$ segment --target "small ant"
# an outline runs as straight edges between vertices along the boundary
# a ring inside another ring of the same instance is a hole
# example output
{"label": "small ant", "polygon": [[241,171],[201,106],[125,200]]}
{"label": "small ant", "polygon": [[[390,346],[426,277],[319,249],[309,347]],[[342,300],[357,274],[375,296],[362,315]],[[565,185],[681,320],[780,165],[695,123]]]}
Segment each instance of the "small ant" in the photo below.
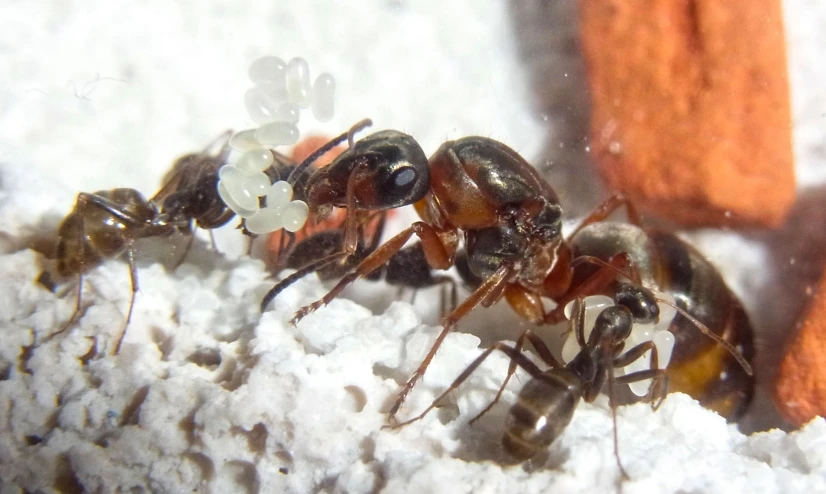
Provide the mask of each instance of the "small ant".
{"label": "small ant", "polygon": [[[590,403],[594,401],[606,383],[614,426],[614,442],[616,461],[623,478],[628,478],[619,460],[614,389],[616,385],[653,379],[652,406],[658,407],[665,395],[663,383],[666,379],[664,371],[657,368],[657,350],[650,341],[626,350],[623,345],[630,334],[634,323],[656,318],[657,313],[649,305],[636,303],[639,298],[629,297],[617,300],[617,304],[601,311],[587,340],[585,334],[585,305],[581,297],[574,300],[570,328],[582,347],[574,359],[566,365],[559,362],[544,343],[530,330],[524,330],[513,347],[501,342],[494,343],[472,361],[439,397],[419,415],[406,421],[384,427],[399,428],[421,419],[464,382],[489,355],[498,350],[506,354],[511,361],[507,377],[492,402],[468,422],[470,426],[492,408],[499,400],[508,381],[519,365],[533,377],[522,388],[507,417],[501,444],[514,462],[526,461],[555,441],[569,424],[581,398]],[[649,350],[653,354],[651,369],[617,377],[613,370],[641,358]],[[539,357],[549,368],[543,371],[522,353],[526,340],[533,345]]]}
{"label": "small ant", "polygon": [[[74,208],[59,225],[55,252],[57,273],[62,279],[77,275],[78,283],[75,311],[64,326],[49,338],[65,331],[79,317],[82,307],[83,275],[104,261],[125,254],[128,261],[131,285],[131,295],[127,314],[112,352],[118,354],[131,318],[138,286],[137,268],[135,261],[135,243],[138,239],[150,237],[166,237],[178,231],[190,236],[184,255],[178,263],[182,262],[191,245],[194,226],[211,230],[226,224],[235,215],[222,202],[216,191],[218,169],[225,163],[229,151],[228,139],[231,134],[228,130],[202,152],[187,155],[177,160],[165,178],[165,182],[157,194],[148,200],[135,189],[123,188],[78,194]],[[45,272],[38,277],[46,284],[51,277]]]}
{"label": "small ant", "polygon": [[[580,228],[570,239],[573,258],[594,259],[604,262],[626,256],[624,263],[631,265],[631,282],[665,293],[674,298],[680,309],[668,328],[675,338],[674,352],[667,368],[670,392],[683,392],[695,398],[705,407],[713,410],[733,422],[746,411],[754,393],[754,377],[748,363],[754,359],[753,332],[747,315],[738,299],[729,289],[717,269],[694,248],[673,234],[654,228],[642,228],[637,224],[603,221]],[[622,275],[616,275],[607,280],[596,280],[600,275],[595,273],[594,263],[584,263],[576,267],[573,286],[585,287],[588,295],[601,294],[612,296],[621,284]],[[697,328],[704,332],[711,332],[720,345],[711,339],[695,337]],[[559,307],[564,307],[572,298],[568,296],[558,299]],[[556,310],[546,318],[552,324],[560,312]]]}
{"label": "small ant", "polygon": [[[656,410],[665,398],[668,386],[668,375],[659,365],[658,347],[650,340],[629,348],[625,346],[635,325],[656,322],[660,314],[660,304],[669,305],[685,316],[684,311],[669,301],[656,296],[652,291],[635,284],[623,282],[616,287],[614,304],[601,310],[593,323],[590,334],[586,334],[586,305],[582,297],[575,298],[571,303],[569,330],[575,337],[581,349],[566,366],[557,360],[542,340],[530,329],[523,332],[513,346],[500,342],[494,343],[469,364],[442,394],[437,397],[421,414],[406,421],[384,427],[399,428],[422,419],[453,391],[459,387],[492,353],[498,350],[506,354],[511,361],[507,375],[493,400],[468,422],[470,426],[491,409],[500,399],[506,386],[519,366],[532,377],[521,389],[507,416],[502,442],[504,449],[514,463],[528,460],[553,443],[562,433],[570,422],[581,398],[590,403],[595,400],[603,388],[607,389],[613,424],[613,438],[616,463],[622,479],[628,478],[620,460],[617,430],[616,408],[619,404],[615,395],[616,386],[652,380],[645,400]],[[650,352],[650,368],[618,376],[616,371],[642,358]],[[522,353],[526,341],[532,344],[538,356],[549,368],[543,371]],[[724,342],[723,347],[737,357],[736,351]],[[719,342],[719,337],[711,333],[711,338]]]}
{"label": "small ant", "polygon": [[[373,251],[377,248],[383,232],[387,214],[383,211],[377,214],[377,221],[368,223],[369,230],[360,233],[355,254],[343,258],[341,262],[323,262],[342,251],[344,236],[343,225],[333,228],[316,232],[297,243],[286,260],[284,267],[297,270],[279,282],[270,292],[273,298],[285,288],[310,273],[315,272],[321,281],[339,279],[345,276]],[[442,303],[441,314],[444,315],[456,305],[457,295],[457,286],[455,280],[447,275],[436,274],[426,261],[421,243],[416,243],[397,252],[383,265],[369,274],[365,278],[372,281],[378,281],[383,277],[388,284],[401,288],[411,288],[416,290],[433,286],[443,286],[441,298]]]}

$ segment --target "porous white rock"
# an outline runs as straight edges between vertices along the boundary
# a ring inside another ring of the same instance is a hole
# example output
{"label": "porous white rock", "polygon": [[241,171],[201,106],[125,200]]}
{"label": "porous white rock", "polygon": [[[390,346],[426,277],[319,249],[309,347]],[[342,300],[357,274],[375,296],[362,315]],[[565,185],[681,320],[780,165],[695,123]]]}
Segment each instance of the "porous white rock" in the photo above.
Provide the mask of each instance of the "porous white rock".
{"label": "porous white rock", "polygon": [[[244,258],[233,261],[206,251],[209,264],[184,264],[172,273],[158,264],[141,264],[141,288],[120,356],[107,356],[123,318],[129,294],[126,265],[112,260],[88,273],[85,303],[92,304],[74,327],[48,340],[58,324],[72,314],[73,292],[60,297],[34,285],[39,255],[26,249],[0,258],[0,278],[6,280],[0,317],[4,339],[0,366],[5,380],[0,381],[0,475],[4,487],[17,486],[31,491],[81,487],[89,491],[142,489],[157,492],[310,492],[325,488],[337,492],[466,490],[496,492],[589,492],[613,490],[617,474],[611,437],[612,425],[605,400],[581,405],[563,436],[530,465],[503,468],[498,443],[508,402],[528,376],[520,372],[498,405],[473,428],[466,424],[493,397],[507,370],[506,357],[495,352],[441,408],[401,430],[384,430],[385,413],[401,383],[418,364],[439,330],[421,321],[409,304],[397,301],[377,315],[343,298],[291,325],[288,321],[296,309],[323,294],[324,289],[312,276],[284,291],[265,315],[258,314],[258,302],[271,283],[261,262]],[[671,395],[656,413],[645,404],[618,409],[621,460],[632,479],[623,483],[623,492],[742,492],[760,486],[762,492],[813,492],[826,490],[826,423],[822,418],[790,436],[777,431],[747,437],[684,395]],[[479,352],[479,338],[459,332],[449,335],[428,372],[410,396],[401,417],[419,412],[441,393]],[[37,344],[29,354],[21,350],[34,337]]]}
{"label": "porous white rock", "polygon": [[[304,55],[337,78],[336,117],[314,130],[333,136],[363,117],[373,117],[377,128],[398,128],[416,137],[428,154],[447,139],[485,134],[508,144],[538,165],[563,131],[547,108],[556,108],[543,92],[568,78],[566,59],[554,59],[553,71],[541,74],[524,69],[543,49],[515,21],[519,7],[542,21],[551,7],[542,2],[457,1],[271,2],[240,10],[233,0],[194,2],[68,0],[45,7],[39,2],[11,2],[0,17],[0,44],[7,56],[0,78],[0,181],[0,488],[1,492],[71,490],[110,491],[138,486],[156,492],[313,492],[434,491],[519,492],[612,492],[616,475],[610,435],[612,425],[604,403],[580,406],[565,434],[533,466],[502,469],[496,462],[505,402],[472,428],[464,424],[492,398],[508,364],[496,353],[453,397],[455,403],[398,432],[382,430],[384,411],[419,359],[434,330],[403,302],[375,314],[343,298],[293,328],[286,322],[296,308],[324,292],[312,278],[281,294],[262,317],[256,305],[270,284],[259,262],[213,254],[197,243],[188,261],[171,274],[140,251],[140,293],[121,355],[80,362],[96,340],[101,353],[110,348],[129,302],[126,264],[114,260],[89,272],[86,301],[91,305],[77,325],[35,350],[21,369],[21,349],[59,328],[74,308],[72,292],[58,298],[34,284],[39,257],[20,247],[68,212],[77,192],[128,185],[149,194],[176,155],[196,150],[225,127],[243,128],[246,115],[237,97],[250,85],[244,71],[255,57],[274,52]],[[655,414],[644,405],[619,409],[620,455],[631,477],[623,492],[822,492],[826,468],[826,424],[818,419],[798,433],[770,432],[746,437],[684,397],[671,396]],[[795,142],[801,181],[813,186],[823,184],[823,56],[825,4],[808,0],[785,0],[796,121]],[[472,336],[451,335],[402,412],[417,413],[477,354]],[[765,285],[770,263],[727,233],[706,243],[730,281],[746,276],[739,293],[746,295]],[[577,198],[554,183],[566,209]],[[513,381],[503,400],[511,403],[524,375]],[[246,143],[234,141],[240,151],[259,146],[250,132]],[[230,227],[219,247],[241,236]],[[473,328],[474,313],[462,329]]]}

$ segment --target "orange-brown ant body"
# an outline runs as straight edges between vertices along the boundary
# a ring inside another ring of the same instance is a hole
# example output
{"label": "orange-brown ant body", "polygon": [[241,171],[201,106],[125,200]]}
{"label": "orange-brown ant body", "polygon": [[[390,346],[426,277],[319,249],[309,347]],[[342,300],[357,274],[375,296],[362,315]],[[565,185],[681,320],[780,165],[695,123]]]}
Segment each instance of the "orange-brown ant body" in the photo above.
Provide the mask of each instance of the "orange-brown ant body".
{"label": "orange-brown ant body", "polygon": [[[419,146],[407,135],[385,130],[358,141],[329,166],[308,179],[308,196],[316,208],[332,205],[348,209],[342,252],[317,260],[315,269],[333,261],[341,262],[356,251],[360,213],[415,204],[421,219],[373,250],[322,299],[297,311],[293,323],[332,300],[354,279],[368,276],[393,258],[413,235],[419,236],[422,252],[431,269],[447,269],[455,264],[462,239],[466,250],[467,272],[478,281],[472,293],[442,320],[443,329],[418,368],[403,387],[389,413],[392,419],[413,387],[425,371],[447,334],[476,306],[488,307],[503,297],[521,317],[538,324],[560,322],[563,304],[580,296],[611,292],[626,268],[641,270],[636,264],[646,260],[654,261],[653,272],[663,271],[677,278],[686,274],[669,265],[670,257],[645,256],[625,244],[602,257],[584,250],[585,242],[577,242],[578,233],[601,230],[609,213],[627,202],[618,196],[611,198],[589,215],[568,241],[561,234],[562,209],[554,190],[522,156],[503,144],[485,137],[469,137],[444,143],[428,161],[420,152],[410,153]],[[701,256],[686,246],[699,273],[707,276],[703,287],[730,294],[720,305],[709,304],[694,288],[673,293],[693,325],[742,347],[747,358],[751,358],[750,329],[745,319],[738,323],[737,333],[729,332],[718,317],[705,322],[705,311],[724,313],[737,303],[721,279]],[[697,385],[683,387],[702,400],[705,393],[718,394],[715,383],[722,380],[721,375],[694,375],[689,367],[681,367],[682,381]],[[747,405],[754,384],[747,367],[744,374],[730,381],[739,394],[720,411],[735,416]],[[678,337],[686,350],[678,350],[684,363],[699,357],[697,348],[709,349],[703,342],[693,345],[681,341],[695,342],[698,338],[683,330]],[[646,287],[669,293],[669,275],[657,278],[643,268]],[[262,310],[285,285],[282,281],[263,299]],[[546,312],[542,301],[547,298],[558,303],[558,308]],[[673,245],[685,245],[675,237],[662,233]],[[630,222],[639,223],[635,213],[629,206]],[[715,358],[730,360],[727,353],[719,352]]]}

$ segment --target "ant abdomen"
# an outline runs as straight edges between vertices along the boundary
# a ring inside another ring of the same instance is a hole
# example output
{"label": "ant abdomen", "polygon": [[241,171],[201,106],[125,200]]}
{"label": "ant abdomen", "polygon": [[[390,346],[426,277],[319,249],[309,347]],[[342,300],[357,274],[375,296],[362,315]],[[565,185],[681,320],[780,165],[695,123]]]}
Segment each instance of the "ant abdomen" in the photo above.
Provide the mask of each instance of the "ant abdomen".
{"label": "ant abdomen", "polygon": [[[57,270],[60,277],[68,277],[81,273],[98,264],[104,259],[114,257],[125,251],[128,241],[127,235],[135,230],[130,224],[111,211],[92,204],[86,197],[101,198],[118,207],[135,218],[149,222],[158,214],[157,209],[136,190],[127,188],[98,191],[91,195],[81,194],[74,210],[64,219],[59,228],[56,248]],[[141,236],[134,232],[136,237]]]}
{"label": "ant abdomen", "polygon": [[571,420],[574,412],[582,396],[582,382],[580,378],[566,369],[557,369],[543,373],[540,377],[529,380],[522,388],[515,404],[511,407],[506,420],[505,431],[502,438],[502,445],[515,462],[521,462],[531,458],[554,442],[565,429]]}

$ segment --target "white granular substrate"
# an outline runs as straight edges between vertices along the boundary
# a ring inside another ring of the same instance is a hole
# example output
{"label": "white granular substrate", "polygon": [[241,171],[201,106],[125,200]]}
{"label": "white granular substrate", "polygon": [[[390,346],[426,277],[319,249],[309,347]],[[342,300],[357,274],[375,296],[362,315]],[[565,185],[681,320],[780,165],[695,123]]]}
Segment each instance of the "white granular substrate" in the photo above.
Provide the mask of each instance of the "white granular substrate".
{"label": "white granular substrate", "polygon": [[[135,489],[156,492],[376,492],[595,492],[613,490],[616,478],[610,418],[605,402],[581,405],[563,436],[532,465],[503,468],[498,443],[507,406],[503,403],[472,428],[465,423],[493,397],[507,369],[507,358],[496,353],[453,396],[453,402],[400,431],[382,430],[386,411],[401,383],[420,361],[439,329],[422,322],[407,302],[396,302],[378,316],[343,298],[292,327],[287,321],[298,307],[324,293],[316,280],[301,282],[278,298],[274,310],[258,316],[257,304],[269,284],[261,262],[247,259],[229,261],[205,250],[198,254],[212,269],[185,263],[172,274],[156,263],[140,270],[142,289],[133,319],[119,357],[105,356],[120,325],[128,295],[124,264],[111,260],[87,277],[91,306],[75,328],[38,346],[26,360],[20,348],[45,337],[71,313],[71,297],[61,299],[33,285],[36,257],[30,250],[4,256],[0,275],[5,281],[0,296],[4,339],[0,387],[0,475],[4,487],[18,486],[30,491],[124,491]],[[619,409],[620,456],[632,480],[624,483],[622,492],[823,492],[826,487],[826,423],[822,418],[790,436],[778,431],[745,436],[686,396],[674,394],[655,413],[645,404]],[[403,413],[423,410],[479,352],[477,337],[458,332],[449,336],[425,377],[412,394]],[[508,403],[527,376],[521,374],[504,397]]]}
{"label": "white granular substrate", "polygon": [[[404,301],[379,306],[378,315],[342,297],[293,328],[286,322],[297,308],[321,296],[325,289],[311,276],[280,295],[268,312],[260,316],[257,305],[272,282],[261,262],[232,255],[243,242],[231,227],[219,233],[220,254],[198,242],[186,263],[174,271],[167,269],[181,241],[146,241],[139,250],[140,287],[133,319],[119,356],[108,357],[130,297],[126,264],[112,260],[88,273],[85,296],[88,307],[78,325],[43,343],[71,315],[75,295],[68,283],[55,295],[34,284],[43,257],[26,248],[29,242],[53,232],[79,192],[126,186],[151,194],[175,156],[199,149],[226,128],[251,128],[243,109],[247,65],[260,55],[304,56],[313,70],[331,72],[337,78],[337,113],[332,122],[312,129],[334,136],[365,116],[374,119],[377,129],[395,128],[414,135],[428,154],[446,139],[478,133],[506,142],[530,159],[553,138],[557,129],[535,110],[523,70],[525,50],[516,55],[513,7],[496,1],[230,2],[114,2],[73,0],[55,3],[9,1],[0,8],[0,371],[0,492],[117,492],[612,492],[617,487],[610,418],[605,402],[581,405],[562,437],[531,464],[502,469],[498,443],[507,407],[527,375],[513,380],[501,403],[472,428],[465,423],[492,398],[507,369],[507,359],[495,353],[438,411],[399,431],[383,430],[386,409],[436,336],[435,319],[418,308],[435,294],[420,293],[415,310]],[[619,409],[620,456],[631,479],[621,485],[623,492],[826,492],[826,423],[820,418],[794,434],[774,431],[747,437],[683,395],[671,395],[656,413],[642,405]],[[799,168],[802,180],[816,183],[822,158],[822,122],[815,113],[823,94],[810,89],[825,71],[805,49],[791,55]],[[430,369],[410,397],[402,414],[419,413],[480,352],[476,335],[450,334]],[[823,37],[814,27],[826,14],[819,2],[785,1],[793,47]],[[511,314],[501,332],[516,337],[521,324]],[[732,258],[760,259],[734,241]],[[36,340],[42,344],[30,352],[23,350]],[[752,268],[739,278],[760,275]],[[461,328],[474,329],[472,317]]]}

